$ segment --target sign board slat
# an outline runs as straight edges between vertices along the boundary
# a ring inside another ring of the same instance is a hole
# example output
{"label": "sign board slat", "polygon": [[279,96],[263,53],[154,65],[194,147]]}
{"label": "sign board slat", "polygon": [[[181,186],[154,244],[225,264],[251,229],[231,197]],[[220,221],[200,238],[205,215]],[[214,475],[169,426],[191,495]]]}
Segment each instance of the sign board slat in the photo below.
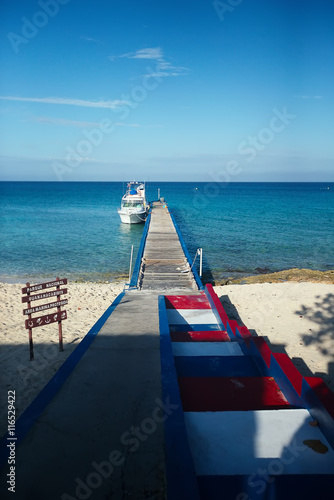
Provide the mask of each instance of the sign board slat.
{"label": "sign board slat", "polygon": [[39,294],[26,296],[22,297],[22,303],[24,303],[43,299],[62,295],[67,294],[67,290],[65,287],[64,289],[56,290]]}
{"label": "sign board slat", "polygon": [[51,323],[58,322],[67,319],[67,313],[64,309],[64,311],[57,312],[55,313],[42,316],[25,320],[25,328],[28,329],[47,325]]}
{"label": "sign board slat", "polygon": [[67,279],[65,278],[66,279],[55,280],[51,282],[38,284],[31,286],[22,288],[22,294],[24,294],[32,292],[50,288],[61,285],[66,285],[67,283]]}
{"label": "sign board slat", "polygon": [[33,314],[33,313],[41,311],[50,309],[55,307],[59,307],[68,304],[68,299],[62,299],[64,300],[54,302],[47,304],[42,305],[23,310],[23,314],[26,315]]}

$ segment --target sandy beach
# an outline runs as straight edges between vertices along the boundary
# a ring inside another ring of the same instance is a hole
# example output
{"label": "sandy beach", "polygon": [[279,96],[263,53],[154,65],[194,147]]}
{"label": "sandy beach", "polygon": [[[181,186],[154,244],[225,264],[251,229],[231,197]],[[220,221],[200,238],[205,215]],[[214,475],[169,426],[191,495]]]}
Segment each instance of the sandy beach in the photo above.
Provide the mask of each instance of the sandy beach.
{"label": "sandy beach", "polygon": [[[288,283],[271,283],[217,286],[215,290],[230,317],[247,326],[253,335],[261,335],[267,338],[273,351],[287,353],[303,375],[316,375],[322,377],[333,391],[334,387],[334,285],[321,283]],[[57,324],[33,329],[35,359],[30,363],[29,356],[28,332],[24,326],[23,305],[21,301],[21,284],[0,283],[1,343],[0,358],[2,391],[16,390],[16,406],[17,418],[22,413],[116,297],[123,289],[124,284],[119,282],[110,284],[90,283],[71,283],[67,286],[69,303],[66,307],[68,318],[63,324],[64,351],[59,353]],[[0,436],[6,431],[6,398],[2,397],[2,404],[0,408]]]}

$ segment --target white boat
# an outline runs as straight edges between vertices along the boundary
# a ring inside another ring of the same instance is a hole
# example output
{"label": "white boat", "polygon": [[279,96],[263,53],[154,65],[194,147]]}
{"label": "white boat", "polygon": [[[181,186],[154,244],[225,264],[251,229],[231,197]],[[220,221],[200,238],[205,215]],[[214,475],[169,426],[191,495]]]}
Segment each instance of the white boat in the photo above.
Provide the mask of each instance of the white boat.
{"label": "white boat", "polygon": [[128,183],[126,192],[123,196],[121,202],[121,207],[118,211],[122,223],[129,224],[136,224],[140,223],[145,222],[147,216],[150,208],[147,202],[145,194],[145,183],[136,181],[132,181]]}

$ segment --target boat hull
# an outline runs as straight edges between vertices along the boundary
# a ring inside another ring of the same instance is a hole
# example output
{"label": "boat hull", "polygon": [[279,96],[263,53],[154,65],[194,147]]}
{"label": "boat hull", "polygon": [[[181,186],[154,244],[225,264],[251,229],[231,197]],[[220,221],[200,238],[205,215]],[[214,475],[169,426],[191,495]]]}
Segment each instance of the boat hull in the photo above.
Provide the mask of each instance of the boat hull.
{"label": "boat hull", "polygon": [[132,214],[121,212],[119,209],[118,213],[120,217],[122,223],[129,224],[137,224],[144,223],[148,214],[145,212],[135,213],[130,213]]}

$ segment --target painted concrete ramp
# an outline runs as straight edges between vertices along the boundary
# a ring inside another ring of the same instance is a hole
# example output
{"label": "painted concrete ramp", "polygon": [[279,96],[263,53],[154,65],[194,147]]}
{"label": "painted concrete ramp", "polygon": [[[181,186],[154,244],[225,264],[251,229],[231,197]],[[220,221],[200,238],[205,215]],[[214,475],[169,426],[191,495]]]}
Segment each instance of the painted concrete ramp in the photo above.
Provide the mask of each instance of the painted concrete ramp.
{"label": "painted concrete ramp", "polygon": [[[161,381],[157,295],[146,292],[128,291],[123,297],[61,389],[38,419],[16,451],[16,494],[8,493],[8,498],[36,500],[102,499],[145,498],[163,499],[165,490],[164,437],[163,423],[171,410],[161,396]],[[5,466],[1,480],[0,490],[6,494],[5,477],[7,471]]]}
{"label": "painted concrete ramp", "polygon": [[264,338],[251,336],[247,328],[229,319],[212,287],[208,284],[201,296],[164,295],[159,298],[161,345],[162,384],[164,397],[169,397],[176,410],[165,423],[167,500],[286,500],[327,498],[334,485],[334,395],[318,377],[302,377],[286,354],[273,354]]}

